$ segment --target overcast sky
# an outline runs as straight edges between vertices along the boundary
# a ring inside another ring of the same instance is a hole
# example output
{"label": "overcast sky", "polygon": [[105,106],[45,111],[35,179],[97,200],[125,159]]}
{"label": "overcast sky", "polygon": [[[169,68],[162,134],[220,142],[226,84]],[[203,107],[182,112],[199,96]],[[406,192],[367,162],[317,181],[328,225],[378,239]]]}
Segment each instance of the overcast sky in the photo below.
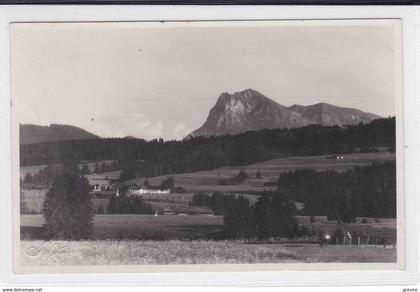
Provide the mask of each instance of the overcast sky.
{"label": "overcast sky", "polygon": [[202,125],[221,92],[234,92],[252,88],[286,106],[297,104],[307,105],[321,102],[325,102],[340,106],[352,107],[384,116],[395,115],[394,103],[396,87],[395,74],[396,55],[399,48],[394,34],[399,27],[392,22],[376,21],[355,24],[349,21],[327,22],[284,22],[280,25],[266,24],[240,26],[231,22],[207,25],[203,23],[190,25],[163,23],[146,25],[137,23],[101,24],[12,24],[12,98],[19,102],[19,122],[46,125],[51,123],[68,124],[78,126],[101,136],[111,137],[134,136],[148,139],[157,137],[170,138],[180,138]]}

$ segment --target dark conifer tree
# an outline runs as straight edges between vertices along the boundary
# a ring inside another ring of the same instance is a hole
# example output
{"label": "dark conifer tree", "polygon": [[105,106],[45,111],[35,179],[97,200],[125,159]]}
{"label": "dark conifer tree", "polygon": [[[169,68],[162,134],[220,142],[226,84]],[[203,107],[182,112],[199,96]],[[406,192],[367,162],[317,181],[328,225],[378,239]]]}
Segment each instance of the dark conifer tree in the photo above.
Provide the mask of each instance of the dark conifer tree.
{"label": "dark conifer tree", "polygon": [[175,182],[174,177],[170,176],[168,177],[167,178],[167,179],[162,182],[160,187],[163,189],[171,189],[169,190],[174,191],[175,187]]}
{"label": "dark conifer tree", "polygon": [[224,225],[225,230],[229,238],[237,239],[250,238],[255,236],[255,229],[254,224],[253,209],[250,205],[248,199],[246,199],[241,196],[233,200],[225,206]]}
{"label": "dark conifer tree", "polygon": [[87,164],[83,164],[82,168],[80,172],[82,175],[90,174],[90,172],[89,168]]}
{"label": "dark conifer tree", "polygon": [[79,175],[79,169],[77,164],[69,163],[62,167],[55,175],[53,181],[52,186],[46,194],[42,211],[45,219],[45,223],[43,227],[45,234],[47,238],[62,240],[77,240],[89,238],[93,230],[93,209],[89,194],[90,188],[87,179]]}
{"label": "dark conifer tree", "polygon": [[297,223],[295,217],[296,210],[295,203],[292,199],[289,194],[283,194],[278,192],[273,194],[267,194],[260,197],[255,206],[255,217],[256,233],[259,238],[280,237],[292,237],[296,235],[297,231]]}
{"label": "dark conifer tree", "polygon": [[99,163],[95,163],[94,169],[94,173],[96,173],[97,174],[101,172],[101,170],[98,164]]}
{"label": "dark conifer tree", "polygon": [[247,172],[243,170],[239,171],[239,172],[237,176],[238,180],[243,181],[249,178],[249,176]]}
{"label": "dark conifer tree", "polygon": [[137,177],[136,170],[136,166],[134,162],[126,162],[120,176],[120,181],[123,181],[135,179]]}

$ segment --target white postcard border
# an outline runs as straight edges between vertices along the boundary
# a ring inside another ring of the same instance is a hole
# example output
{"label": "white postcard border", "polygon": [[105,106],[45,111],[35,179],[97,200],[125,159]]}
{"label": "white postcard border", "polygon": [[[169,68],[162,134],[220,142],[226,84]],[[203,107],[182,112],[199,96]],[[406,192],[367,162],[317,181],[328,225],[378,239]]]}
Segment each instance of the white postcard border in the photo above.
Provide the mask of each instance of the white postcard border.
{"label": "white postcard border", "polygon": [[[66,7],[52,6],[10,6],[0,12],[1,43],[0,52],[0,85],[1,119],[0,127],[2,151],[0,160],[10,162],[1,166],[0,186],[3,194],[11,194],[11,142],[16,144],[17,141],[10,141],[11,128],[9,66],[9,49],[8,45],[9,23],[13,22],[86,21],[182,20],[251,19],[257,20],[268,19],[298,19],[309,18],[313,19],[350,18],[399,18],[403,19],[404,59],[404,131],[405,137],[404,146],[405,168],[405,208],[399,208],[398,212],[405,211],[406,255],[406,270],[396,271],[390,266],[386,271],[331,271],[331,265],[319,264],[329,271],[286,271],[257,273],[247,272],[219,272],[183,273],[181,278],[180,273],[108,274],[106,282],[112,285],[121,285],[121,281],[127,284],[158,285],[280,285],[308,285],[312,283],[335,284],[356,283],[360,284],[387,283],[398,284],[415,279],[417,270],[417,247],[416,234],[418,214],[416,208],[415,164],[417,160],[416,153],[417,149],[415,111],[416,107],[414,81],[415,41],[414,37],[415,17],[413,11],[406,7],[353,7],[349,8],[339,7],[251,7],[226,7],[138,6],[134,7],[126,6],[70,6]],[[0,203],[2,240],[1,259],[1,276],[10,282],[19,283],[87,283],[104,283],[102,276],[97,274],[51,275],[13,275],[12,267],[11,218],[12,220],[11,196],[3,195]],[[121,272],[128,272],[125,268],[121,266]],[[79,273],[84,269],[77,268]],[[382,265],[382,269],[387,267]]]}

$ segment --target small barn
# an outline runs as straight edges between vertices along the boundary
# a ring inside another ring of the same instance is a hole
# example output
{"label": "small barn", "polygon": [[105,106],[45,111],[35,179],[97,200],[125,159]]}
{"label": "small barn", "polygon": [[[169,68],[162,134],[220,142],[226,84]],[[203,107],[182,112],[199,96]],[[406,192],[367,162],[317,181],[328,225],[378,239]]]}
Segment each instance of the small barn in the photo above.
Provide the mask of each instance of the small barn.
{"label": "small barn", "polygon": [[197,206],[177,205],[172,205],[166,207],[163,212],[164,215],[214,215],[214,213],[210,208],[203,206]]}
{"label": "small barn", "polygon": [[175,208],[170,207],[172,206],[168,206],[163,210],[163,214],[166,215],[175,215],[177,214],[174,209]]}

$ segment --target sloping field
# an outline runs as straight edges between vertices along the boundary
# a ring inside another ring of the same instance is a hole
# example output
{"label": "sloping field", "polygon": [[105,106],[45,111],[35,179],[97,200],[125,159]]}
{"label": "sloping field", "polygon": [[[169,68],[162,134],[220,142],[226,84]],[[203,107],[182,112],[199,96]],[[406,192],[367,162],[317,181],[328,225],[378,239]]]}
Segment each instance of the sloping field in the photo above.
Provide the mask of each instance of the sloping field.
{"label": "sloping field", "polygon": [[111,180],[115,180],[119,179],[121,172],[122,171],[109,171],[111,172],[106,172],[98,174],[94,174],[96,173],[85,175],[89,182],[89,184],[93,185],[97,184],[101,186],[107,186],[111,184]]}
{"label": "sloping field", "polygon": [[[176,186],[182,186],[189,192],[212,192],[216,191],[225,192],[233,192],[252,193],[259,192],[273,188],[272,182],[276,182],[280,173],[298,169],[311,168],[320,171],[332,170],[341,171],[352,169],[358,166],[363,166],[368,165],[374,162],[381,162],[391,160],[395,160],[395,153],[385,152],[379,152],[377,153],[362,153],[345,155],[344,158],[339,160],[327,158],[327,156],[300,156],[274,159],[256,163],[245,166],[232,166],[220,168],[209,171],[202,171],[190,173],[173,174]],[[236,178],[240,170],[244,170],[248,173],[250,178],[243,182],[236,182],[231,180]],[[157,186],[170,175],[148,178],[147,181],[151,184]],[[144,183],[145,179],[139,179],[126,182],[127,185],[135,182]],[[257,171],[261,173],[261,178],[257,180],[256,175]]]}
{"label": "sloping field", "polygon": [[[23,179],[26,174],[26,173],[30,173],[33,175],[37,173],[42,169],[46,167],[48,165],[35,165],[31,166],[21,166],[20,169],[20,175],[22,179]],[[85,164],[87,164],[89,168],[90,171],[93,172],[95,167],[95,164],[101,165],[103,163],[107,163],[109,164],[113,161],[111,160],[103,160],[101,161],[94,162],[90,161],[86,162],[83,161],[79,163],[79,167],[81,167]]]}
{"label": "sloping field", "polygon": [[20,169],[20,175],[21,179],[25,179],[24,178],[27,173],[31,173],[29,174],[33,175],[37,173],[41,170],[47,166],[48,165],[35,165],[33,166],[21,166]]}
{"label": "sloping field", "polygon": [[[366,153],[345,155],[343,159],[339,160],[326,158],[328,156],[303,156],[274,159],[245,166],[233,166],[225,167],[209,171],[203,171],[191,173],[173,174],[175,181],[175,185],[185,188],[185,192],[181,193],[175,193],[168,195],[145,195],[143,199],[152,201],[155,209],[160,211],[168,205],[173,204],[188,204],[192,199],[193,194],[197,192],[215,192],[234,193],[248,198],[252,204],[259,198],[253,194],[267,190],[275,189],[277,180],[280,173],[295,169],[310,168],[321,171],[326,170],[331,170],[344,171],[359,166],[367,165],[373,162],[380,162],[395,159],[395,154],[387,152],[380,152],[378,153]],[[23,190],[26,201],[30,210],[38,213],[40,209],[46,191],[27,190]],[[119,177],[119,171],[100,174],[92,174],[87,176],[91,184],[108,184],[108,179],[115,179]],[[168,176],[160,176],[147,179],[152,186],[159,186]],[[241,182],[235,180],[240,170],[246,171],[249,175],[249,179]],[[121,185],[129,185],[135,182],[144,183],[145,179],[132,180],[119,184]],[[30,166],[22,169],[35,171],[36,166]],[[261,174],[261,178],[257,180],[256,175],[258,170]],[[90,161],[89,167],[93,168],[95,163]],[[21,169],[21,173],[25,171]]]}

